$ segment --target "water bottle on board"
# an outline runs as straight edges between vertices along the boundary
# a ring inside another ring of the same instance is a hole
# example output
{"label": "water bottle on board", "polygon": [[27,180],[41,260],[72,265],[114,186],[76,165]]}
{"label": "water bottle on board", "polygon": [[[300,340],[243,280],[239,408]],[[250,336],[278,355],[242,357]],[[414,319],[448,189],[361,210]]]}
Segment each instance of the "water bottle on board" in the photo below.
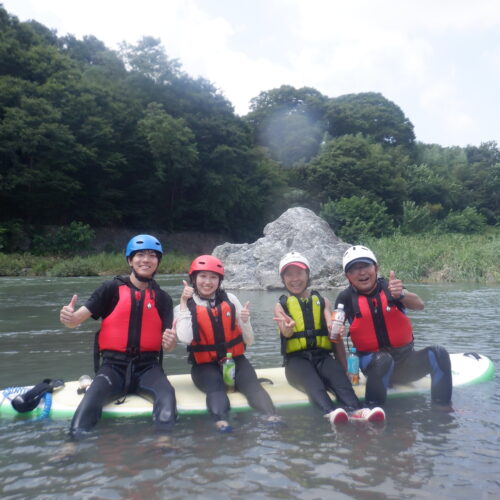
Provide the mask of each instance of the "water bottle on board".
{"label": "water bottle on board", "polygon": [[232,353],[228,352],[226,355],[226,358],[223,363],[223,379],[226,386],[229,390],[234,390],[235,382],[235,362],[232,357]]}
{"label": "water bottle on board", "polygon": [[332,314],[332,324],[331,328],[330,337],[329,337],[332,342],[339,342],[340,338],[340,328],[344,325],[345,317],[344,304],[339,303],[337,307]]}
{"label": "water bottle on board", "polygon": [[350,349],[350,353],[348,357],[348,367],[347,371],[348,373],[348,377],[352,385],[359,385],[359,359],[356,353],[356,348],[352,347]]}

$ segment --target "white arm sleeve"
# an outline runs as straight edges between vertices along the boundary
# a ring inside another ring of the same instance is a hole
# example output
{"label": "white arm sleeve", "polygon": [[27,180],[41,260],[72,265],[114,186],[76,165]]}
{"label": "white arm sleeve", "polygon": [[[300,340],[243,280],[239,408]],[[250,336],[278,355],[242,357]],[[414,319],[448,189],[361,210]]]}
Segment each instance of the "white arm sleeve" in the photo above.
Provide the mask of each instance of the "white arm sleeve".
{"label": "white arm sleeve", "polygon": [[174,309],[174,320],[176,320],[176,332],[178,340],[182,343],[188,345],[192,343],[193,337],[193,333],[191,313],[189,310],[181,311],[178,304]]}

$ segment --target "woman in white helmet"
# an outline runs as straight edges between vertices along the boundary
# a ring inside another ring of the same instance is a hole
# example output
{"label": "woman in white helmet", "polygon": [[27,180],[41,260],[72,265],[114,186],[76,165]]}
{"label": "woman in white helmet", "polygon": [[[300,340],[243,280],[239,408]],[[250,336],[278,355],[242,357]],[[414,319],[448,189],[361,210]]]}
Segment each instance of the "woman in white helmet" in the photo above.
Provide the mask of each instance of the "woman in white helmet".
{"label": "woman in white helmet", "polygon": [[[383,410],[361,408],[361,404],[355,394],[346,373],[346,360],[344,344],[342,340],[334,344],[329,338],[329,330],[331,326],[331,310],[329,300],[315,291],[309,291],[310,266],[307,258],[297,252],[290,252],[281,259],[279,266],[280,276],[289,294],[281,296],[275,307],[275,319],[280,330],[281,344],[286,376],[290,384],[308,395],[310,400],[321,409],[324,415],[332,425],[347,422],[349,417],[360,420],[379,421],[385,418]],[[328,389],[335,394],[339,406],[337,408],[328,394]]]}
{"label": "woman in white helmet", "polygon": [[368,405],[381,405],[386,401],[387,387],[392,383],[407,383],[431,374],[431,395],[433,402],[446,407],[450,407],[452,391],[451,364],[448,352],[440,345],[430,346],[418,351],[414,350],[414,341],[411,323],[406,313],[406,309],[421,310],[425,307],[419,296],[406,290],[402,281],[396,278],[394,271],[390,271],[389,279],[378,278],[378,261],[370,249],[360,244],[347,249],[343,257],[343,268],[350,285],[336,298],[336,304],[343,303],[347,318],[350,323],[350,336],[360,358],[360,367],[367,378],[365,398]]}

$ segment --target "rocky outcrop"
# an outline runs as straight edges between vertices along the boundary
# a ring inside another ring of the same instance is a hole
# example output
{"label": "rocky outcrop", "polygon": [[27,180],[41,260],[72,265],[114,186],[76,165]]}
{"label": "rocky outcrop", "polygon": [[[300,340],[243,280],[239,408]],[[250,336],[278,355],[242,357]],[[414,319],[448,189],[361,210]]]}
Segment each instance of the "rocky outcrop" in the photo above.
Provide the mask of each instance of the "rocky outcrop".
{"label": "rocky outcrop", "polygon": [[350,246],[337,237],[326,221],[316,215],[309,209],[298,207],[288,210],[273,222],[266,225],[264,229],[264,236],[253,243],[236,244],[226,243],[215,248],[213,254],[223,261],[225,268],[225,276],[224,285],[226,289],[262,289],[267,290],[283,288],[278,272],[279,261],[289,251],[298,251],[307,257],[311,265],[311,288],[322,289],[344,286],[345,280],[342,269],[342,256],[346,248]]}

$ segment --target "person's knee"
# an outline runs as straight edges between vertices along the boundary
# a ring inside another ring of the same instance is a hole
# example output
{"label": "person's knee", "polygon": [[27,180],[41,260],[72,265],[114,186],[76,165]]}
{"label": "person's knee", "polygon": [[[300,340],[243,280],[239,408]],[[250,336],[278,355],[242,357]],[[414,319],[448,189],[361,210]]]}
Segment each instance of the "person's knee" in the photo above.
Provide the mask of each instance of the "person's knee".
{"label": "person's knee", "polygon": [[[439,345],[434,345],[429,347],[428,346],[428,351],[434,355],[435,362],[441,370],[445,373],[451,372],[451,362],[449,354],[447,350],[443,347]],[[432,360],[431,363],[432,365]]]}
{"label": "person's knee", "polygon": [[383,352],[377,352],[372,355],[372,359],[367,366],[365,371],[367,376],[373,376],[377,377],[382,378],[393,368],[394,364],[393,358],[389,353]]}

